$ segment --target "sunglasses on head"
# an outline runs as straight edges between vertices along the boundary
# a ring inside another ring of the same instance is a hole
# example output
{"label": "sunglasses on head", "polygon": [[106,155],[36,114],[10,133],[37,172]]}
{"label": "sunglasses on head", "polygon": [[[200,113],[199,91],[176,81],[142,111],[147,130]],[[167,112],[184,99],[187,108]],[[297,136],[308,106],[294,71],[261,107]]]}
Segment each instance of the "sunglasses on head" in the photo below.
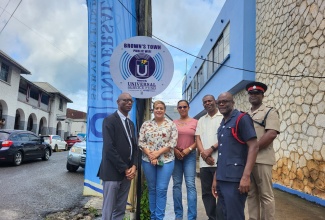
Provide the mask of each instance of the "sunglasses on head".
{"label": "sunglasses on head", "polygon": [[187,106],[179,106],[176,108],[181,109],[187,109],[189,107]]}

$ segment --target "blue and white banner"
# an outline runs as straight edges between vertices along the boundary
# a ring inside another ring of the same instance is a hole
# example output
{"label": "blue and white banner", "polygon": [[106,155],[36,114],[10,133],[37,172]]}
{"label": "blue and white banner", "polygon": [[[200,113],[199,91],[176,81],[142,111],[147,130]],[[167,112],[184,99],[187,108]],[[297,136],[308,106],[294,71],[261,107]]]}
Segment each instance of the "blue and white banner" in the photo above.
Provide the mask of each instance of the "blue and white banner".
{"label": "blue and white banner", "polygon": [[[83,195],[93,195],[102,196],[102,186],[100,180],[97,176],[98,169],[101,161],[102,153],[102,123],[104,118],[117,110],[117,99],[121,91],[117,88],[112,79],[110,68],[110,60],[114,49],[119,43],[126,39],[136,35],[137,25],[134,16],[136,17],[136,11],[135,0],[87,0],[88,12],[88,100],[87,123],[87,153]],[[136,102],[130,112],[131,118],[135,123],[136,109]]]}

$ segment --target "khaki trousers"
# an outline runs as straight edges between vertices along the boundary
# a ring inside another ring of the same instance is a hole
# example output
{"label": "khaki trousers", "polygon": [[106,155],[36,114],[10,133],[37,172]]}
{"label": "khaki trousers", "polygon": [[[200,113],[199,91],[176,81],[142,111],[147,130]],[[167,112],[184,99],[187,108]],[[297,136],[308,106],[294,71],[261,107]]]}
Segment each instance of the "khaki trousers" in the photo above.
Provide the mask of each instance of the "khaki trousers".
{"label": "khaki trousers", "polygon": [[273,191],[272,180],[272,165],[260,164],[255,164],[251,176],[251,184],[247,199],[249,218],[249,220],[274,220],[275,216],[275,203]]}

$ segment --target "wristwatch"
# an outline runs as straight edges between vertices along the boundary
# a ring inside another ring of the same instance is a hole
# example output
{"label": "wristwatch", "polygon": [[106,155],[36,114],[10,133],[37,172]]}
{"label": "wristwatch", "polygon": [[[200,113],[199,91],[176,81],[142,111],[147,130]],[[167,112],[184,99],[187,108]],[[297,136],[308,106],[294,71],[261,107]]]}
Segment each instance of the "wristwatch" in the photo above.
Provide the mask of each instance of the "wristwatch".
{"label": "wristwatch", "polygon": [[191,152],[193,150],[190,146],[189,149]]}
{"label": "wristwatch", "polygon": [[212,145],[211,148],[213,151],[217,151],[217,147],[214,147],[214,145]]}

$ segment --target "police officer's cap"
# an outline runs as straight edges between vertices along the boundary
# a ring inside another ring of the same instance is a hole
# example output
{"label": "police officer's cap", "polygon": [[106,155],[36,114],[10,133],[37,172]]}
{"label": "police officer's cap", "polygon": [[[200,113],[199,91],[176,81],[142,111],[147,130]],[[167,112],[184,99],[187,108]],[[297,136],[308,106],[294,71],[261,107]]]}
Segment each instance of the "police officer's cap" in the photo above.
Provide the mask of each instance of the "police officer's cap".
{"label": "police officer's cap", "polygon": [[264,83],[258,82],[251,82],[246,85],[246,89],[248,92],[253,91],[260,91],[264,93],[267,89],[267,87]]}

